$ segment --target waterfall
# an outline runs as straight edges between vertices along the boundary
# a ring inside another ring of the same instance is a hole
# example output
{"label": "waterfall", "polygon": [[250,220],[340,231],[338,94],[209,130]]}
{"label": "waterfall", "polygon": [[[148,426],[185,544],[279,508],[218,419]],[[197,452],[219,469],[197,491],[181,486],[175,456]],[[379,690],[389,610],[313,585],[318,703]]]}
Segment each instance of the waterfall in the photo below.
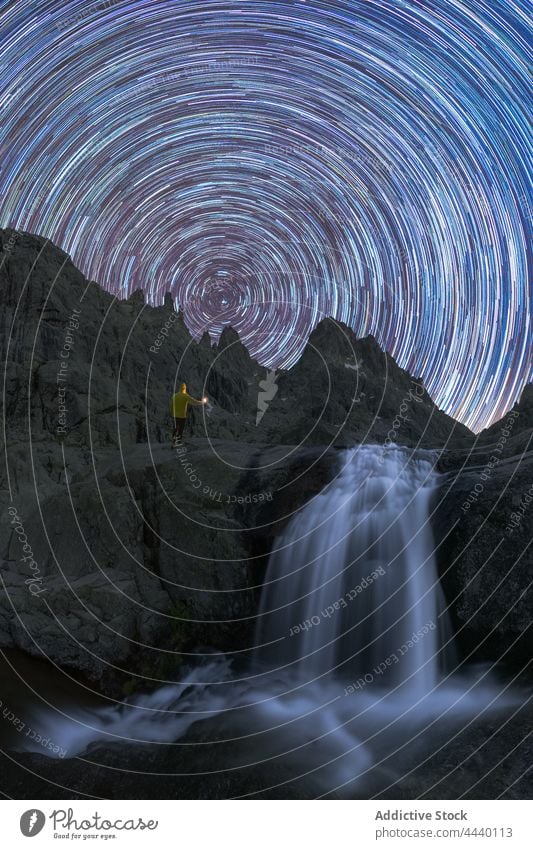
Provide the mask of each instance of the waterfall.
{"label": "waterfall", "polygon": [[[340,453],[338,475],[293,516],[274,545],[265,575],[252,662],[237,674],[231,657],[215,656],[186,669],[180,679],[149,693],[132,696],[119,704],[94,709],[61,707],[39,711],[32,724],[44,738],[65,747],[67,759],[82,754],[92,742],[171,744],[188,737],[191,727],[203,720],[202,744],[207,737],[218,740],[212,751],[215,784],[217,772],[257,769],[255,788],[276,786],[280,773],[311,784],[314,793],[370,794],[389,789],[410,764],[467,722],[481,721],[485,713],[516,703],[516,693],[500,692],[488,671],[480,667],[454,673],[451,632],[436,567],[430,521],[431,500],[437,480],[432,452],[365,445]],[[30,738],[18,741],[17,748],[43,753],[42,744]],[[226,749],[219,746],[220,737],[227,741]]]}
{"label": "waterfall", "polygon": [[365,445],[343,453],[340,472],[330,484],[295,515],[276,544],[267,569],[256,638],[257,657],[271,669],[288,666],[300,678],[310,679],[329,674],[349,675],[365,684],[379,682],[393,688],[404,683],[418,692],[429,692],[438,683],[444,652],[440,650],[451,634],[437,572],[429,514],[430,500],[437,478],[429,452],[418,452],[414,458],[406,448]]}

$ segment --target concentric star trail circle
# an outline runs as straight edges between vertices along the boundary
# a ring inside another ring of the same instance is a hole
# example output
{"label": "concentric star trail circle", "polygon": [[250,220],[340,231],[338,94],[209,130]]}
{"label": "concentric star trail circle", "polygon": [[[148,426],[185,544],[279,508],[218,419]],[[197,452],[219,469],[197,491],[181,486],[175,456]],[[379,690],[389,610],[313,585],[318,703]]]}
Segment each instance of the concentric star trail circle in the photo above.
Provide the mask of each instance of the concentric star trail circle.
{"label": "concentric star trail circle", "polygon": [[2,14],[1,168],[2,224],[45,235],[68,252],[87,277],[122,295],[141,287],[155,304],[171,289],[195,337],[208,330],[214,339],[231,322],[252,354],[267,366],[288,367],[297,360],[309,331],[327,314],[352,326],[359,337],[372,333],[405,369],[422,378],[439,407],[477,430],[503,415],[532,377],[532,291],[526,268],[529,223],[527,23],[525,3],[440,0],[371,2],[217,2],[21,2],[10,4]]}

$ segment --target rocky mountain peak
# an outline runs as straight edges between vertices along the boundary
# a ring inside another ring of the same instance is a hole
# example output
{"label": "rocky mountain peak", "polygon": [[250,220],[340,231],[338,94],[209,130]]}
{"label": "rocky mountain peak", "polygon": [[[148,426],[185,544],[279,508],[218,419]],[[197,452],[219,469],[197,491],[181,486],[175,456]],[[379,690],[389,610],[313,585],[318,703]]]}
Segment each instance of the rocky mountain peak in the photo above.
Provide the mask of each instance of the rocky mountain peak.
{"label": "rocky mountain peak", "polygon": [[232,326],[228,325],[222,330],[217,347],[218,357],[223,367],[231,369],[237,368],[242,370],[243,374],[248,374],[256,370],[258,366],[249,353],[248,350],[242,342],[238,333]]}
{"label": "rocky mountain peak", "polygon": [[199,344],[202,348],[206,349],[211,350],[212,346],[211,338],[208,331],[205,331],[202,336],[199,342]]}
{"label": "rocky mountain peak", "polygon": [[219,339],[218,348],[219,350],[223,350],[226,348],[236,344],[241,344],[239,335],[237,330],[230,325],[226,325],[223,329]]}
{"label": "rocky mountain peak", "polygon": [[139,308],[143,308],[145,301],[145,295],[143,289],[136,289],[128,297],[127,301],[130,305]]}
{"label": "rocky mountain peak", "polygon": [[321,320],[310,334],[307,344],[304,350],[304,356],[309,351],[319,351],[323,356],[346,357],[351,354],[355,342],[357,341],[354,333],[349,326],[333,318],[329,317]]}

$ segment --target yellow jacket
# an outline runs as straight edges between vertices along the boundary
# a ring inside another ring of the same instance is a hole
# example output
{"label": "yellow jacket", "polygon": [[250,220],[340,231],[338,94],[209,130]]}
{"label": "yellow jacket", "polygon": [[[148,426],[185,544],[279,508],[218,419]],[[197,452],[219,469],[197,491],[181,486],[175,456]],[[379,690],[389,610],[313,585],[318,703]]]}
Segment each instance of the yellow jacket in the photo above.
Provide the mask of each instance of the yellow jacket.
{"label": "yellow jacket", "polygon": [[173,395],[170,404],[170,409],[171,415],[175,418],[185,418],[187,414],[187,409],[189,404],[196,405],[202,405],[203,401],[195,399],[186,392],[180,392]]}

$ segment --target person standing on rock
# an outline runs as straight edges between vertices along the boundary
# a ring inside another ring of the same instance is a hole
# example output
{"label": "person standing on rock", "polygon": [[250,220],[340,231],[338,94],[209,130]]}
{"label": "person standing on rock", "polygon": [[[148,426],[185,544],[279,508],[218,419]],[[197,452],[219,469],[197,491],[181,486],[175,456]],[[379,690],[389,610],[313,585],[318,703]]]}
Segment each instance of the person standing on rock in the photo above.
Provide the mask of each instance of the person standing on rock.
{"label": "person standing on rock", "polygon": [[177,447],[181,442],[185,425],[187,418],[187,412],[189,404],[197,406],[206,404],[208,399],[205,397],[201,400],[197,400],[188,394],[186,384],[182,382],[179,392],[173,395],[170,404],[170,411],[174,421],[174,430],[173,434],[172,447]]}

